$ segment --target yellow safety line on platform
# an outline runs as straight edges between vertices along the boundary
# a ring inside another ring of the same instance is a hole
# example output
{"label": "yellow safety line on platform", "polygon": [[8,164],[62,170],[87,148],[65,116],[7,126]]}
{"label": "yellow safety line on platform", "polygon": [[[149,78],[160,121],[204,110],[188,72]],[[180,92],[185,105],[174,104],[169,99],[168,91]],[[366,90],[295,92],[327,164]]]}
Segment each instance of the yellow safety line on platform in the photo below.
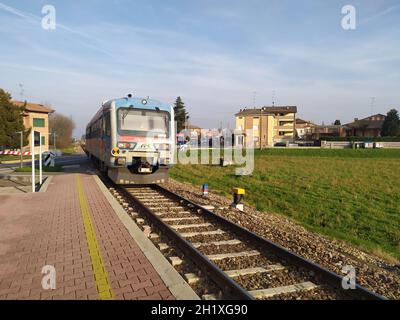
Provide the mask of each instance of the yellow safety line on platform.
{"label": "yellow safety line on platform", "polygon": [[114,299],[114,297],[110,283],[108,274],[103,262],[101,254],[95,232],[90,215],[87,201],[84,192],[80,178],[79,173],[77,176],[77,187],[79,198],[80,206],[83,218],[85,233],[93,269],[99,297],[100,300],[110,300]]}

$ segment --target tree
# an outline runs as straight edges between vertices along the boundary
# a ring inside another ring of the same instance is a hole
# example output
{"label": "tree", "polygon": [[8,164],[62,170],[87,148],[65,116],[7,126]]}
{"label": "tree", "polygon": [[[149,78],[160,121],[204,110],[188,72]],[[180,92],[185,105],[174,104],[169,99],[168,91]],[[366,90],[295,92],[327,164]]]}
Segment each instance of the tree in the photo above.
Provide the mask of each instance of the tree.
{"label": "tree", "polygon": [[75,127],[74,121],[70,118],[61,114],[57,113],[53,113],[49,115],[49,127],[51,136],[50,142],[53,143],[54,139],[51,139],[54,137],[54,133],[56,133],[56,148],[66,148],[71,146],[72,142],[72,134]]}
{"label": "tree", "polygon": [[382,128],[381,135],[384,136],[395,136],[400,135],[400,121],[398,111],[395,109],[391,109],[387,114],[387,115],[383,123]]}
{"label": "tree", "polygon": [[23,131],[23,145],[28,145],[28,136],[31,130],[25,130],[23,122],[23,113],[25,108],[26,102],[24,106],[17,106],[12,104],[11,99],[11,95],[7,92],[0,88],[0,147],[10,148],[15,149],[20,147],[20,134],[16,133]]}
{"label": "tree", "polygon": [[177,123],[177,132],[179,132],[184,129],[185,125],[185,121],[186,122],[188,118],[188,114],[185,109],[185,106],[180,96],[179,95],[176,99],[174,106],[175,120]]}
{"label": "tree", "polygon": [[341,121],[339,120],[335,120],[334,125],[341,125]]}

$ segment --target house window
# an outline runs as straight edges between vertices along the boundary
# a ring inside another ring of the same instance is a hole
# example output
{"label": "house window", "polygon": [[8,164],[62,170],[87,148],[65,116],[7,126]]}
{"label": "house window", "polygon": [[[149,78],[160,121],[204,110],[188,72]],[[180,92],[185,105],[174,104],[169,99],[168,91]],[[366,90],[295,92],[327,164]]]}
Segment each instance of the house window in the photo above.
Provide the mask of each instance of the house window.
{"label": "house window", "polygon": [[285,132],[283,131],[279,131],[279,136],[284,136],[285,134]]}
{"label": "house window", "polygon": [[45,145],[45,137],[43,136],[41,136],[41,145]]}
{"label": "house window", "polygon": [[41,118],[33,118],[33,127],[45,127],[45,119]]}

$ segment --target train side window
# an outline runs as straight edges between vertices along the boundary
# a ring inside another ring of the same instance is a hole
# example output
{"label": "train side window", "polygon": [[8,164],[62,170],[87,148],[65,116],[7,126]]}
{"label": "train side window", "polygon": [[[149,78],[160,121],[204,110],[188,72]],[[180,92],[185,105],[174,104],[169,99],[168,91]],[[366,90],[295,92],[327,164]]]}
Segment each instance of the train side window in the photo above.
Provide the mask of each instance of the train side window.
{"label": "train side window", "polygon": [[105,133],[107,136],[111,136],[111,124],[110,113],[108,113],[110,112],[106,113],[104,118],[105,126]]}

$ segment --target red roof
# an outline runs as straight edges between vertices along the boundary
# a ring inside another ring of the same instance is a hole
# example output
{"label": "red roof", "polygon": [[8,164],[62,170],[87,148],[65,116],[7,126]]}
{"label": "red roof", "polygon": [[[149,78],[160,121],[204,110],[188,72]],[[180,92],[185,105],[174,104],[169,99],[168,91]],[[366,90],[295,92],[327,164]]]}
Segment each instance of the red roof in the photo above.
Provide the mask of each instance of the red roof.
{"label": "red roof", "polygon": [[51,113],[55,111],[54,110],[41,104],[29,103],[27,101],[26,106],[25,103],[26,102],[18,101],[11,101],[13,104],[20,107],[25,106],[25,110],[29,112],[47,113]]}

